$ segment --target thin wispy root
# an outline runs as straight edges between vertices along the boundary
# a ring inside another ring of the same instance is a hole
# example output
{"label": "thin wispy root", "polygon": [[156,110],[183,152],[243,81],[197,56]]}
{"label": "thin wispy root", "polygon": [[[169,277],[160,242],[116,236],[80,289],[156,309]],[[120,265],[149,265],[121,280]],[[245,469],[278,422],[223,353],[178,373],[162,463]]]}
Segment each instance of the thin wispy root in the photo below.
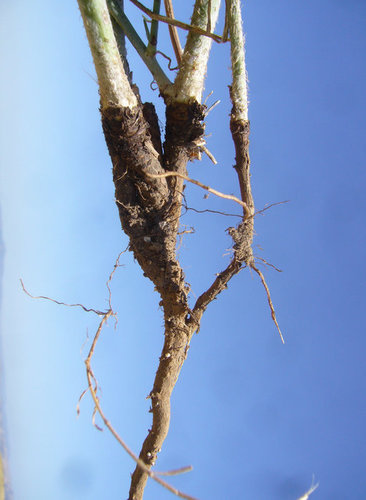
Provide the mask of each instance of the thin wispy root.
{"label": "thin wispy root", "polygon": [[91,312],[96,314],[99,316],[103,316],[109,311],[101,311],[91,308],[87,308],[82,304],[78,303],[72,304],[65,303],[49,297],[47,296],[35,296],[30,293],[25,287],[24,283],[22,279],[20,279],[20,282],[23,290],[27,295],[33,299],[42,299],[50,301],[55,303],[58,305],[62,305],[68,307],[78,307],[82,308],[85,312]]}
{"label": "thin wispy root", "polygon": [[163,178],[175,176],[185,180],[193,184],[198,186],[207,191],[219,197],[226,199],[231,200],[237,203],[243,207],[245,211],[245,216],[244,221],[250,216],[250,212],[247,204],[238,198],[233,195],[226,194],[207,186],[202,183],[183,174],[176,172],[172,172],[167,172],[159,174],[153,174],[146,172],[145,173],[148,177],[155,178]]}
{"label": "thin wispy root", "polygon": [[92,418],[93,425],[99,430],[104,430],[96,424],[95,419],[97,413],[99,414],[105,426],[111,433],[116,440],[140,468],[152,479],[169,491],[179,497],[188,500],[198,500],[198,499],[182,492],[159,477],[160,476],[172,476],[188,472],[192,470],[193,466],[187,466],[169,471],[151,471],[141,459],[134,453],[120,436],[105,415],[101,407],[99,398],[97,394],[98,390],[98,383],[91,366],[91,362],[95,351],[96,345],[103,329],[109,318],[112,317],[116,320],[116,314],[113,310],[111,302],[112,296],[110,285],[116,269],[120,267],[119,260],[121,256],[126,250],[119,254],[117,259],[106,283],[108,294],[108,310],[103,312],[92,308],[87,308],[82,304],[70,304],[62,302],[47,296],[34,296],[26,289],[22,279],[20,281],[23,290],[27,295],[33,299],[41,299],[46,300],[68,307],[80,307],[86,312],[92,312],[102,317],[94,337],[87,357],[84,362],[85,362],[87,381],[88,387],[82,392],[77,405],[77,413],[79,416],[80,410],[80,402],[89,390],[94,403]]}
{"label": "thin wispy root", "polygon": [[264,264],[272,268],[276,271],[281,273],[283,271],[272,264],[268,262],[263,258],[258,256],[256,256],[256,259],[261,261]]}
{"label": "thin wispy root", "polygon": [[252,269],[258,274],[265,289],[267,296],[268,303],[271,311],[271,315],[272,319],[275,324],[283,344],[285,343],[284,338],[281,331],[278,323],[277,320],[274,307],[271,298],[270,291],[263,274],[254,264],[255,263],[251,263],[250,268]]}
{"label": "thin wispy root", "polygon": [[156,476],[157,475],[164,476],[173,476],[178,475],[189,472],[193,470],[193,467],[191,466],[186,466],[178,469],[176,469],[169,471],[161,471],[163,472],[155,471]]}

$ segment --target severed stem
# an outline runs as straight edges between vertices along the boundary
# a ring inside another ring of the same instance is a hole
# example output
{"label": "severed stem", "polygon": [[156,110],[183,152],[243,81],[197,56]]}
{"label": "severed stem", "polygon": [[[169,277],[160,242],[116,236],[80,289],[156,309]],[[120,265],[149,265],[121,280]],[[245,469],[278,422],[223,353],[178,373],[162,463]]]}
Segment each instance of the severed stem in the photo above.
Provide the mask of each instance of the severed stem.
{"label": "severed stem", "polygon": [[131,88],[126,74],[123,67],[108,10],[106,0],[78,0],[79,6],[92,54],[97,74],[100,92],[101,106],[103,110],[110,105],[133,108],[137,105],[137,99]]}

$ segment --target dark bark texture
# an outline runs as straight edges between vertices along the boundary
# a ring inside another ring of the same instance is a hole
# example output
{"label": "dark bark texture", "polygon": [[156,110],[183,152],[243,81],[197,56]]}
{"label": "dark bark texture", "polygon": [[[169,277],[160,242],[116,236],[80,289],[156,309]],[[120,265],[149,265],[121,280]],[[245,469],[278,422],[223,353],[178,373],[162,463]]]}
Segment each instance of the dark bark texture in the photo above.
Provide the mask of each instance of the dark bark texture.
{"label": "dark bark texture", "polygon": [[162,151],[159,127],[154,107],[149,103],[133,109],[108,108],[102,112],[103,129],[113,164],[113,176],[116,198],[122,227],[130,239],[130,247],[146,276],[150,278],[163,298],[169,290],[182,291],[184,279],[183,273],[176,259],[175,253],[176,237],[179,224],[183,186],[183,181],[177,177],[167,178],[153,178],[149,175],[159,175],[168,170],[186,174],[186,165],[193,152],[199,148],[193,142],[203,135],[203,108],[199,104],[171,106],[167,106],[166,140]]}
{"label": "dark bark texture", "polygon": [[[164,148],[162,147],[157,117],[152,104],[140,105],[132,110],[112,107],[102,111],[103,128],[113,165],[113,176],[116,200],[123,229],[130,239],[130,248],[145,274],[154,284],[161,297],[165,324],[165,341],[153,388],[150,395],[152,403],[153,423],[139,456],[148,466],[152,466],[168,432],[170,417],[170,396],[185,358],[190,339],[194,329],[189,321],[188,290],[182,269],[176,257],[176,241],[180,218],[183,187],[183,182],[179,177],[163,178],[150,177],[170,171],[186,174],[187,162],[199,152],[196,143],[204,133],[204,108],[197,103],[166,106],[166,130]],[[147,476],[137,465],[131,481],[130,499],[142,498]]]}
{"label": "dark bark texture", "polygon": [[[237,227],[228,230],[234,241],[234,255],[228,267],[218,275],[212,284],[197,300],[192,310],[188,303],[188,286],[185,281],[184,274],[176,256],[176,245],[184,185],[184,181],[178,176],[158,177],[166,172],[175,172],[186,175],[188,161],[199,156],[199,145],[204,133],[204,107],[196,102],[189,104],[180,103],[168,105],[166,109],[166,123],[165,140],[163,146],[155,108],[151,103],[141,104],[134,109],[110,107],[102,111],[102,124],[113,166],[113,178],[115,186],[115,195],[122,227],[130,240],[129,247],[145,274],[154,284],[161,297],[160,303],[164,310],[165,340],[150,398],[153,417],[152,426],[142,446],[140,457],[149,468],[153,466],[169,429],[171,394],[183,365],[193,333],[198,330],[202,315],[208,305],[227,285],[228,281],[246,265],[250,265],[252,261],[253,212],[254,206],[250,191],[249,160],[248,150],[249,140],[249,122],[237,123],[232,120],[231,128],[236,150],[236,167],[243,201],[248,205],[250,213],[244,213],[243,220]],[[131,480],[129,500],[141,500],[148,475],[137,465]]]}

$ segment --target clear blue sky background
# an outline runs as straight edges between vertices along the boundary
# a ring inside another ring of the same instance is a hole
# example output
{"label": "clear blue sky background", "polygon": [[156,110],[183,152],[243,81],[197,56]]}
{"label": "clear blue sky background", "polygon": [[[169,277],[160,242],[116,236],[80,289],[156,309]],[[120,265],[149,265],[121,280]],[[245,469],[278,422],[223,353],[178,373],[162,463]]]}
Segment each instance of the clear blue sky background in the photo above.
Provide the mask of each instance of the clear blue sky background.
{"label": "clear blue sky background", "polygon": [[[282,345],[270,317],[264,291],[256,276],[245,269],[207,311],[199,335],[195,336],[173,398],[171,430],[156,468],[164,470],[192,464],[195,471],[171,480],[177,486],[201,499],[296,500],[310,485],[313,473],[320,485],[313,499],[366,499],[366,451],[365,204],[366,3],[360,0],[258,1],[243,2],[250,95],[252,178],[257,210],[269,203],[291,200],[289,204],[275,207],[256,219],[255,254],[283,269],[283,274],[264,269],[287,343]],[[85,34],[76,2],[4,1],[0,2],[1,224],[5,248],[1,319],[2,351],[9,460],[15,500],[126,499],[133,463],[106,431],[98,432],[91,423],[92,406],[89,395],[82,400],[80,418],[76,416],[77,400],[86,386],[83,343],[96,329],[98,319],[81,311],[30,299],[20,290],[20,276],[31,292],[100,309],[106,306],[105,281],[119,252],[126,247],[115,206],[110,162],[102,134],[98,106],[98,91]],[[134,451],[138,452],[151,421],[147,401],[163,340],[159,298],[129,254],[125,254],[113,284],[113,304],[120,318],[115,332],[112,321],[99,342],[93,365],[102,390],[102,403],[107,416]],[[208,147],[220,162],[214,167],[207,159],[189,166],[190,175],[225,192],[237,194],[232,145],[228,129],[230,105],[228,101],[229,68],[228,47],[214,45],[205,92],[215,91],[207,102],[222,101],[207,119]],[[184,237],[180,252],[194,296],[198,296],[226,264],[231,241],[223,229],[235,223],[234,218],[188,213],[181,222],[197,229],[195,234]],[[238,207],[225,200],[204,197],[198,187],[187,188],[189,206],[237,212]],[[149,90],[150,77],[130,48],[130,62],[144,99],[158,102],[158,95]],[[149,500],[172,498],[171,494],[149,482],[145,497]],[[141,14],[131,8],[133,23],[142,29]],[[189,3],[176,9],[178,17],[187,19]]]}

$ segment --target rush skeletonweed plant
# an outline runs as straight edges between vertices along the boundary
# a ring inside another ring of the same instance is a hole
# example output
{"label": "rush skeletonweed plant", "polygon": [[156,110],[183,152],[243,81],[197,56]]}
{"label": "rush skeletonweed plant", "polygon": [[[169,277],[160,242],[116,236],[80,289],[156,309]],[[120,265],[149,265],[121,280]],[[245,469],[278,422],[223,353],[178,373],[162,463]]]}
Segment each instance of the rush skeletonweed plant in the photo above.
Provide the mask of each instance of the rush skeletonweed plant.
{"label": "rush skeletonweed plant", "polygon": [[[262,272],[258,269],[252,248],[255,210],[250,181],[248,102],[244,42],[240,0],[226,0],[221,12],[224,17],[224,31],[220,36],[215,30],[220,10],[220,0],[195,0],[191,21],[182,21],[175,18],[171,0],[165,0],[163,14],[160,0],[154,0],[151,10],[136,0],[129,0],[144,16],[146,43],[139,35],[125,14],[123,2],[119,0],[78,0],[98,79],[102,127],[112,162],[116,201],[122,228],[129,239],[129,249],[146,277],[151,280],[160,296],[160,302],[164,315],[164,343],[151,393],[152,424],[137,458],[127,449],[137,463],[131,478],[129,499],[141,499],[148,477],[153,478],[182,498],[194,498],[174,489],[152,471],[169,429],[171,395],[186,357],[193,334],[199,330],[202,317],[207,307],[227,286],[232,277],[245,267],[254,271],[263,284],[272,318],[283,341],[268,288]],[[228,229],[232,242],[232,252],[230,261],[224,270],[219,270],[210,286],[193,301],[189,294],[189,286],[177,254],[185,183],[193,183],[206,192],[230,200],[239,206],[241,215],[237,225]],[[235,149],[235,166],[240,198],[210,187],[188,175],[187,164],[191,161],[199,161],[204,154],[216,162],[205,143],[205,118],[210,110],[202,100],[206,71],[212,43],[230,43],[232,80],[229,91],[232,106],[228,127]],[[151,73],[161,99],[165,106],[165,133],[162,137],[154,104],[141,102],[139,90],[133,82],[127,58],[126,38]],[[89,387],[96,408],[107,426],[123,447],[127,447],[104,415],[95,387],[95,381],[90,363],[97,339],[104,324],[113,313],[111,306],[103,315],[86,363]],[[161,23],[168,25],[171,47],[160,47],[158,33]],[[176,65],[175,72],[165,72],[156,57],[158,53],[168,58],[169,69]],[[181,46],[181,32],[187,34],[185,45]],[[174,54],[176,64],[172,63],[167,53]]]}

